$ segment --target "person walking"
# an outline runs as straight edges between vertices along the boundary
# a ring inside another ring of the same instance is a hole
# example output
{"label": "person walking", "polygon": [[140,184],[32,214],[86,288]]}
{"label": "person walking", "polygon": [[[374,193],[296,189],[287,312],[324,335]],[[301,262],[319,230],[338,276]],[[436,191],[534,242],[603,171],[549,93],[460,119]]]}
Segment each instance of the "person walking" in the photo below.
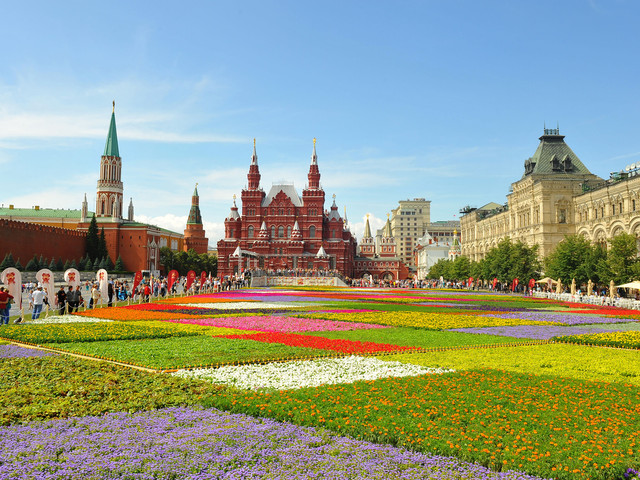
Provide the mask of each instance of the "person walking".
{"label": "person walking", "polygon": [[64,315],[67,296],[64,290],[64,286],[61,286],[59,291],[58,291],[56,295],[56,299],[59,311],[59,315]]}
{"label": "person walking", "polygon": [[9,325],[9,320],[10,302],[14,297],[9,293],[8,289],[3,286],[0,289],[0,314],[1,316],[0,321],[0,325]]}
{"label": "person walking", "polygon": [[90,301],[89,308],[95,308],[98,301],[100,297],[100,293],[98,289],[97,284],[94,284],[91,290],[90,297]]}
{"label": "person walking", "polygon": [[69,285],[67,294],[68,314],[74,313],[77,309],[78,306],[77,295],[80,292],[74,291],[73,286]]}
{"label": "person walking", "polygon": [[37,288],[32,292],[31,299],[31,303],[33,307],[32,314],[32,320],[38,319],[43,307],[45,297],[45,293],[42,288],[42,285],[38,284]]}
{"label": "person walking", "polygon": [[114,288],[113,281],[109,281],[108,286],[107,292],[108,294],[108,307],[112,307],[113,298],[114,294]]}

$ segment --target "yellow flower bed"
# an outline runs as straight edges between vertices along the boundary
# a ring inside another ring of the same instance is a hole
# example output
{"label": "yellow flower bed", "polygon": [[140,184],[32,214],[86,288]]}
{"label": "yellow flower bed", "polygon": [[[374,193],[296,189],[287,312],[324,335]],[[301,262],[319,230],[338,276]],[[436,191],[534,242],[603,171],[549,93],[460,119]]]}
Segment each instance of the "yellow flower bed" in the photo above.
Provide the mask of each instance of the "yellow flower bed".
{"label": "yellow flower bed", "polygon": [[508,319],[491,317],[464,315],[459,315],[447,313],[423,312],[358,312],[352,313],[318,314],[315,318],[363,323],[369,323],[400,327],[414,327],[432,330],[442,330],[460,328],[474,328],[500,326],[527,325],[560,325],[559,323],[518,319]]}
{"label": "yellow flower bed", "polygon": [[473,370],[481,368],[497,369],[523,373],[529,373],[579,379],[631,384],[640,386],[640,364],[639,351],[606,349],[596,347],[561,344],[542,344],[512,347],[480,348],[461,350],[455,349],[414,354],[401,354],[379,357],[383,360],[396,361],[432,367],[449,368],[460,370]]}
{"label": "yellow flower bed", "polygon": [[[576,343],[590,345],[598,345],[623,348],[636,349],[640,349],[640,331],[622,331],[620,332],[606,332],[594,334],[587,334],[564,336],[554,338],[557,342]],[[636,358],[635,362],[640,362],[640,358]],[[638,356],[637,352],[636,357]]]}

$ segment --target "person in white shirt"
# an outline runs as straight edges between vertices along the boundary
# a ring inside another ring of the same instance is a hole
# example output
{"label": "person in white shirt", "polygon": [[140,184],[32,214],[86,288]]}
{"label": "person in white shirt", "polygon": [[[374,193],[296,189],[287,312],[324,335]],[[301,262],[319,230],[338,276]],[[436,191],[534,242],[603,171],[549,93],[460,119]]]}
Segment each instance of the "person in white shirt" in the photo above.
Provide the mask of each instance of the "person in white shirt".
{"label": "person in white shirt", "polygon": [[45,293],[43,290],[41,285],[38,285],[37,289],[32,292],[31,298],[33,306],[32,316],[32,320],[38,319],[43,307]]}

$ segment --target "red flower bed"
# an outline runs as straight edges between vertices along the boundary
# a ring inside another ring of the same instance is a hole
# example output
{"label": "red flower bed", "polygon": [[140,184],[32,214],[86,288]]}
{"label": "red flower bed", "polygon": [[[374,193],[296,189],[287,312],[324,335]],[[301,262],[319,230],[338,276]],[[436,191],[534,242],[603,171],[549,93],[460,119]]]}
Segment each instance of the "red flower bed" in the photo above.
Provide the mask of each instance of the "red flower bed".
{"label": "red flower bed", "polygon": [[262,333],[238,335],[229,335],[219,336],[223,338],[253,340],[268,343],[279,343],[291,346],[321,349],[355,354],[362,353],[369,353],[391,351],[416,350],[416,347],[399,346],[395,345],[337,339],[330,339],[322,337],[278,332],[266,332]]}
{"label": "red flower bed", "polygon": [[186,307],[178,305],[165,304],[151,303],[142,303],[140,304],[134,304],[127,306],[121,307],[121,308],[146,311],[149,310],[158,311],[165,310],[169,311],[176,310],[183,310],[186,308],[191,308],[197,311],[197,304],[193,307]]}

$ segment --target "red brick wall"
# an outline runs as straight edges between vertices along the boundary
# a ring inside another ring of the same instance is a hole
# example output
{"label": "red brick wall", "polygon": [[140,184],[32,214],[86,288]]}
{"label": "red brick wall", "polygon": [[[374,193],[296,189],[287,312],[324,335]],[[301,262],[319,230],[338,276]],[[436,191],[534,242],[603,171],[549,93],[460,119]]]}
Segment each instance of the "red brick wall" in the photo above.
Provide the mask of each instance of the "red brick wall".
{"label": "red brick wall", "polygon": [[57,259],[79,261],[86,253],[86,233],[72,230],[4,219],[0,219],[0,262],[9,251],[17,262],[18,258],[24,267],[34,255],[38,257],[43,256],[49,260],[53,257]]}

